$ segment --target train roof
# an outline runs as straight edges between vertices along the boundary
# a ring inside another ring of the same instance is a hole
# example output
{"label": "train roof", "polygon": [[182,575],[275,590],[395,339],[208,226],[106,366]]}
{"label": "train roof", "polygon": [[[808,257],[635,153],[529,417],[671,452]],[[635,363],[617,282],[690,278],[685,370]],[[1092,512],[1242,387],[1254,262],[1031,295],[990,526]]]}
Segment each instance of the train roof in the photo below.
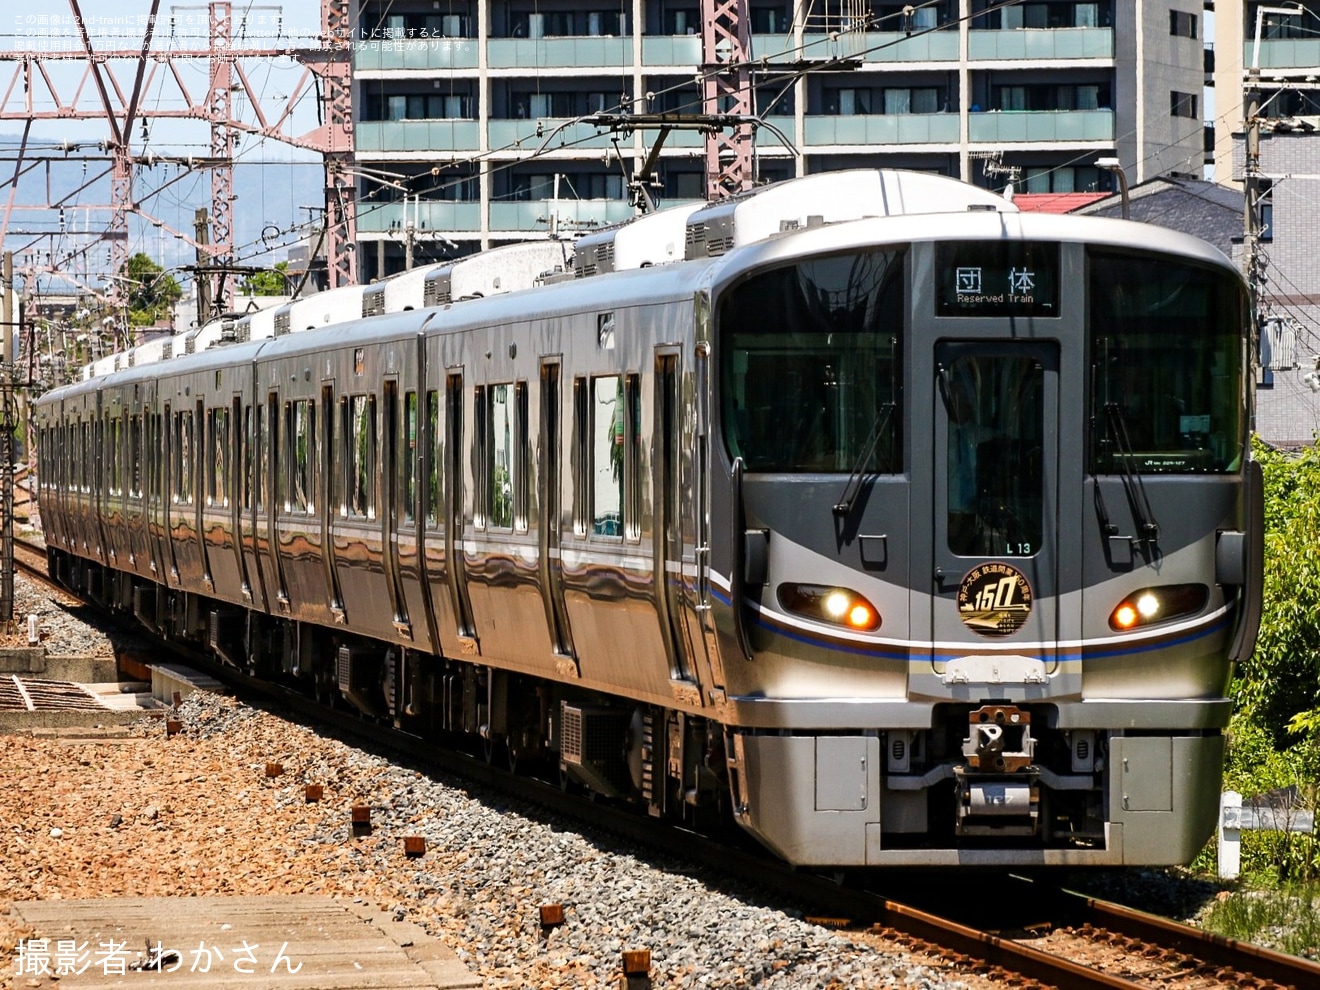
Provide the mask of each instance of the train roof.
{"label": "train roof", "polygon": [[[221,364],[299,353],[423,332],[443,333],[545,319],[576,311],[645,305],[690,298],[696,288],[725,286],[748,269],[813,254],[937,240],[1048,240],[1171,254],[1238,273],[1234,263],[1213,246],[1196,237],[1149,224],[1097,217],[1023,213],[1005,199],[956,181],[935,176],[868,171],[797,179],[733,201],[638,225],[639,233],[662,228],[668,235],[681,215],[689,225],[722,217],[726,228],[736,234],[723,254],[545,284],[527,289],[364,319],[358,315],[365,285],[334,290],[279,308],[279,314],[304,305],[321,325],[307,332],[225,344],[186,356],[177,337],[173,356],[163,363],[129,362],[125,355],[112,356],[91,367],[82,385],[98,389],[112,375],[123,384],[156,378],[163,372],[184,374]],[[884,193],[883,211],[869,199],[818,214],[790,215],[837,199],[846,189]],[[423,270],[428,281],[449,265]],[[70,385],[49,394],[77,394]],[[256,330],[258,321],[263,312],[246,321]],[[490,270],[489,259],[473,269]]]}
{"label": "train roof", "polygon": [[1214,246],[1197,237],[1154,225],[1107,218],[974,209],[960,213],[865,219],[795,231],[792,235],[753,242],[727,254],[729,263],[718,279],[717,288],[750,268],[822,252],[860,250],[886,244],[898,245],[937,240],[1034,240],[1068,242],[1133,251],[1173,254],[1185,259],[1239,272],[1233,262]]}

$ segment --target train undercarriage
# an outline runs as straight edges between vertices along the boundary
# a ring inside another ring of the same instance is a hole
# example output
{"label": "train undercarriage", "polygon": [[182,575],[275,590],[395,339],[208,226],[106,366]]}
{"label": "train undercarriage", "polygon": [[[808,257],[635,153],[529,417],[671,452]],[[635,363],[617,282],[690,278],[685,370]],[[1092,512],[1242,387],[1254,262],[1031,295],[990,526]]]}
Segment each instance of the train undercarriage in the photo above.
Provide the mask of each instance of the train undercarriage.
{"label": "train undercarriage", "polygon": [[176,591],[80,558],[52,553],[52,572],[66,585],[111,609],[131,613],[152,633],[204,650],[238,671],[288,684],[330,706],[346,708],[414,735],[446,739],[514,767],[708,831],[735,820],[773,851],[801,865],[981,862],[990,865],[1039,854],[1041,865],[1124,862],[1112,824],[1128,815],[1129,842],[1178,812],[1178,795],[1151,795],[1118,774],[1115,755],[1171,751],[1166,764],[1145,767],[1176,790],[1181,772],[1194,799],[1205,745],[1222,745],[1216,734],[1181,741],[1164,736],[1142,739],[1095,729],[1062,729],[1052,724],[1053,706],[993,703],[938,706],[930,728],[805,734],[736,729],[687,713],[586,691],[481,664],[446,659]]}
{"label": "train undercarriage", "polygon": [[84,559],[52,554],[52,574],[72,590],[113,611],[130,612],[152,634],[202,650],[233,669],[292,686],[330,707],[347,707],[366,717],[418,736],[465,740],[490,762],[499,760],[598,795],[640,804],[653,817],[671,818],[706,830],[729,820],[727,767],[722,726],[705,718],[585,691],[485,665],[452,660],[359,637],[330,628],[278,618],[183,591],[172,590]]}

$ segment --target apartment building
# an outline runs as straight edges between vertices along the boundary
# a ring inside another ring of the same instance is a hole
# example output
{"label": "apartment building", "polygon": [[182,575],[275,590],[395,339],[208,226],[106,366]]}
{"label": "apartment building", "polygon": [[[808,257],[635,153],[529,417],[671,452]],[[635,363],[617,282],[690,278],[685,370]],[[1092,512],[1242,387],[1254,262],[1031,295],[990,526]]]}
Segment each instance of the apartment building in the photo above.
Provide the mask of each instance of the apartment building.
{"label": "apartment building", "polygon": [[[1016,175],[1016,188],[1034,193],[1109,190],[1115,178],[1095,160],[1117,156],[1130,183],[1170,172],[1199,174],[1204,155],[1202,6],[1197,0],[1054,0],[1005,6],[997,0],[939,0],[909,5],[881,0],[748,0],[755,109],[765,123],[756,133],[756,176],[763,182],[827,170],[883,166],[936,172],[997,188]],[[651,149],[657,130],[611,131],[584,121],[593,114],[700,113],[702,61],[699,0],[359,0],[354,57],[360,275],[367,279],[401,270],[411,242],[415,264],[506,241],[588,230],[632,216],[627,182]],[[669,132],[652,178],[651,192],[662,206],[704,198],[704,136],[695,130]]]}

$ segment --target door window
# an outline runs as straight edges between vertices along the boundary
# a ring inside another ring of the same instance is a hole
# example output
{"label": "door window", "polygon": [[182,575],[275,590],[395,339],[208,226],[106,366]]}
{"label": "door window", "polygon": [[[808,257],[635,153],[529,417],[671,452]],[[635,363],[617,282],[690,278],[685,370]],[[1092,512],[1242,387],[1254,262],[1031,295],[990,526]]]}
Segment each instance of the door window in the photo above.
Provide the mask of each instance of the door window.
{"label": "door window", "polygon": [[947,529],[949,550],[959,556],[1032,556],[1040,550],[1043,530],[1044,370],[1040,362],[1029,356],[968,354],[958,356],[942,369],[938,386],[947,412]]}

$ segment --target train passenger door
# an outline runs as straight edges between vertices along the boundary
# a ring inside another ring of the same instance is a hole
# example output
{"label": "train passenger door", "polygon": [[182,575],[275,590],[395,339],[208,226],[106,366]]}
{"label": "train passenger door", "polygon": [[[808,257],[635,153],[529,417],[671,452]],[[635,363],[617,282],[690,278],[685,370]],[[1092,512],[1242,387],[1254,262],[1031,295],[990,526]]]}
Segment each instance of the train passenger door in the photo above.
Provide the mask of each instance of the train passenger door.
{"label": "train passenger door", "polygon": [[334,500],[340,490],[337,480],[335,453],[335,379],[322,379],[321,418],[320,471],[323,495],[321,499],[320,516],[323,564],[326,572],[326,586],[329,590],[329,609],[336,622],[344,622],[346,618],[339,580],[332,529],[335,509]]}
{"label": "train passenger door", "polygon": [[393,626],[403,636],[412,637],[412,630],[402,588],[398,545],[400,504],[407,497],[399,495],[402,476],[399,451],[400,439],[399,382],[392,378],[382,381],[381,447],[382,451],[381,478],[382,490],[382,553],[389,599],[393,615]]}
{"label": "train passenger door", "polygon": [[236,463],[242,476],[240,506],[240,540],[244,566],[244,575],[252,604],[259,610],[266,611],[268,607],[260,567],[257,528],[257,491],[260,463],[256,422],[260,409],[249,402],[244,402],[241,420],[236,422],[235,431],[242,439],[241,455]]}
{"label": "train passenger door", "polygon": [[243,498],[246,485],[243,460],[245,441],[242,416],[243,410],[242,395],[234,395],[232,400],[228,438],[230,468],[225,479],[230,488],[228,493],[230,508],[230,530],[233,536],[233,549],[242,596],[245,603],[252,603],[251,579],[244,559],[242,529],[245,503]]}
{"label": "train passenger door", "polygon": [[466,449],[464,442],[464,394],[462,369],[448,372],[446,384],[445,448],[446,460],[444,475],[446,516],[444,538],[448,580],[453,611],[458,625],[457,631],[464,652],[479,653],[467,583],[466,570],[461,542],[464,534],[464,486],[463,453]]}
{"label": "train passenger door", "polygon": [[205,402],[203,398],[198,398],[195,403],[195,414],[193,421],[192,449],[194,453],[195,464],[193,472],[193,524],[196,537],[203,580],[208,590],[214,592],[215,584],[210,558],[204,511],[206,502],[206,479],[215,466],[205,462],[209,458],[218,456],[218,452],[209,448],[207,441],[208,434]]}
{"label": "train passenger door", "polygon": [[658,348],[655,355],[653,487],[655,583],[658,609],[672,680],[690,682],[695,680],[687,631],[683,619],[684,593],[681,475],[681,409],[679,393],[680,379],[677,348]]}
{"label": "train passenger door", "polygon": [[175,476],[177,469],[175,460],[178,443],[174,428],[175,414],[170,403],[162,403],[162,414],[160,422],[162,442],[161,493],[159,522],[164,550],[164,562],[166,567],[169,587],[178,587],[180,578],[178,566],[171,508],[176,490]]}
{"label": "train passenger door", "polygon": [[278,391],[273,390],[268,393],[265,409],[259,412],[258,447],[259,469],[257,473],[258,511],[258,542],[263,582],[268,594],[273,591],[273,603],[279,611],[287,613],[290,608],[288,593],[284,583],[277,542],[277,508],[281,496],[279,482],[281,471],[280,430],[280,401]]}
{"label": "train passenger door", "polygon": [[165,568],[160,527],[158,522],[161,486],[160,460],[162,447],[158,414],[153,411],[155,406],[155,388],[153,383],[143,408],[143,483],[144,517],[149,559],[149,569],[153,579],[159,582],[165,581]]}
{"label": "train passenger door", "polygon": [[540,563],[540,583],[552,646],[556,655],[576,662],[564,593],[561,547],[561,500],[562,490],[561,467],[561,365],[559,356],[542,359],[540,366],[540,490],[538,496],[540,507],[540,525],[538,554]]}
{"label": "train passenger door", "polygon": [[1054,341],[988,339],[977,341],[940,341],[935,350],[931,451],[934,573],[931,620],[934,670],[946,686],[977,684],[1042,686],[1058,664],[1060,566],[1059,521],[1059,346]]}

